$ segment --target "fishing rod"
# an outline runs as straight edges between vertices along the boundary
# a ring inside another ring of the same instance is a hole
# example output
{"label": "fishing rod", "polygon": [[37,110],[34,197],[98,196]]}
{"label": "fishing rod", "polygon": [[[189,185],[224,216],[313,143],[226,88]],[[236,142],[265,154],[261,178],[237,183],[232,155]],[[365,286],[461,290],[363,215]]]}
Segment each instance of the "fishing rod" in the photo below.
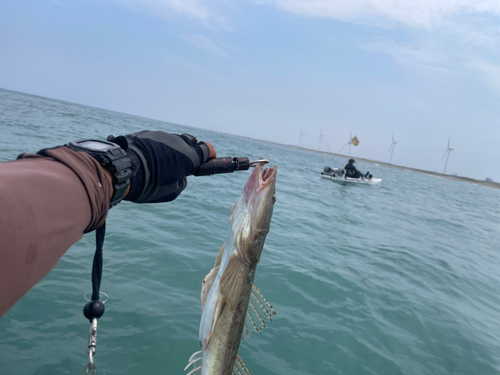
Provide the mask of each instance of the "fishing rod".
{"label": "fishing rod", "polygon": [[204,163],[197,168],[192,171],[191,175],[198,176],[210,176],[216,174],[228,173],[232,173],[235,171],[247,170],[251,167],[254,167],[258,164],[266,164],[270,161],[265,159],[260,159],[256,161],[251,162],[248,157],[234,157],[228,156],[226,157],[213,158]]}
{"label": "fishing rod", "polygon": [[338,156],[341,151],[348,145],[349,145],[350,141],[349,142],[342,146],[340,150],[335,154],[332,155],[332,163],[336,162],[335,161],[335,156]]}
{"label": "fishing rod", "polygon": [[[352,144],[352,141],[356,135],[353,137],[352,136],[352,132],[350,135],[350,139],[347,143],[342,146],[336,154],[333,154],[333,158],[332,162],[336,161],[335,160],[335,156],[338,156],[341,151],[347,146]],[[349,154],[348,156],[350,156]]]}

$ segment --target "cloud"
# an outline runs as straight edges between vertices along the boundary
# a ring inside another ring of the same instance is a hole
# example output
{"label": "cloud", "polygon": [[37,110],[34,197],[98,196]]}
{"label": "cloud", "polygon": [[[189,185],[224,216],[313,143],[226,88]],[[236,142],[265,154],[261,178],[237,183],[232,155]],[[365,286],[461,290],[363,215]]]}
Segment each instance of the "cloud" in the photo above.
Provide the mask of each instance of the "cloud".
{"label": "cloud", "polygon": [[147,12],[155,16],[165,18],[170,20],[178,15],[197,20],[207,29],[232,31],[232,28],[224,15],[224,11],[227,7],[226,1],[216,0],[110,0],[138,11]]}
{"label": "cloud", "polygon": [[404,65],[441,72],[450,72],[449,66],[444,56],[442,56],[440,51],[436,51],[429,47],[423,47],[410,44],[398,43],[390,38],[383,38],[379,37],[368,43],[364,46],[362,48],[373,53],[383,53],[388,55],[395,59],[398,62]]}
{"label": "cloud", "polygon": [[[500,12],[500,1],[496,0],[317,0],[246,0],[247,2],[262,6],[269,6],[304,17],[318,17],[363,24],[384,28],[408,27],[425,30],[444,29],[451,33],[456,34],[463,42],[490,48],[497,47],[500,34],[499,22]],[[207,28],[233,30],[225,16],[228,9],[234,9],[240,6],[227,0],[111,0],[138,9],[142,9],[161,17],[170,17],[174,14],[179,14],[202,21]],[[51,0],[58,2],[63,0]]]}
{"label": "cloud", "polygon": [[117,0],[120,2],[125,4],[125,5],[147,9],[158,15],[168,15],[173,11],[182,14],[186,16],[203,20],[208,19],[211,15],[211,13],[206,6],[204,6],[200,0]]}
{"label": "cloud", "polygon": [[468,68],[475,71],[480,73],[484,81],[490,88],[493,91],[500,96],[500,66],[483,60],[474,60],[464,65]]}
{"label": "cloud", "polygon": [[389,27],[395,24],[401,24],[412,27],[427,29],[441,27],[447,19],[464,14],[475,14],[500,15],[500,2],[493,0],[371,0],[350,0],[346,1],[334,0],[255,0],[255,3],[263,5],[268,4],[289,12],[308,17],[321,17],[347,21],[354,21],[382,26],[384,24]]}
{"label": "cloud", "polygon": [[182,38],[189,43],[205,51],[218,56],[230,56],[223,48],[219,46],[213,41],[207,37],[200,35],[196,35],[192,34],[194,35],[189,35]]}
{"label": "cloud", "polygon": [[478,19],[463,19],[459,22],[449,25],[450,32],[458,38],[458,43],[463,44],[471,44],[475,46],[490,49],[497,49],[499,44],[500,36],[500,28],[497,20],[492,22],[483,16]]}

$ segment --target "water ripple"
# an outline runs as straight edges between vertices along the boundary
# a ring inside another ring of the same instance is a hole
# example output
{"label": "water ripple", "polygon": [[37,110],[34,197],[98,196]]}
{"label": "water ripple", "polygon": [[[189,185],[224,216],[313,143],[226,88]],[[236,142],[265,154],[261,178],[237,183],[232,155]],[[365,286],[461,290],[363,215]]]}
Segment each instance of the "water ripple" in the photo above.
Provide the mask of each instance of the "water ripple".
{"label": "water ripple", "polygon": [[[0,128],[3,138],[0,160],[11,160],[19,154],[88,137],[102,138],[147,129],[190,133],[214,143],[220,155],[264,157],[278,165],[277,200],[273,220],[255,282],[279,314],[265,330],[244,340],[239,353],[254,374],[321,374],[500,374],[500,278],[498,270],[500,263],[500,191],[479,186],[358,162],[358,167],[384,179],[378,186],[338,184],[318,177],[324,165],[333,163],[331,158],[317,153],[118,113],[0,89]],[[181,373],[188,357],[199,348],[197,334],[201,311],[200,282],[209,271],[228,231],[228,217],[249,174],[244,172],[224,176],[189,178],[188,189],[172,204],[140,205],[124,202],[109,213],[102,290],[110,296],[99,326],[97,365],[100,372],[110,374],[136,374]],[[81,312],[85,302],[83,295],[91,289],[90,274],[94,245],[93,234],[86,235],[65,254],[54,270],[0,320],[0,374],[71,374],[83,370],[89,327]],[[346,162],[337,157],[338,166]]]}

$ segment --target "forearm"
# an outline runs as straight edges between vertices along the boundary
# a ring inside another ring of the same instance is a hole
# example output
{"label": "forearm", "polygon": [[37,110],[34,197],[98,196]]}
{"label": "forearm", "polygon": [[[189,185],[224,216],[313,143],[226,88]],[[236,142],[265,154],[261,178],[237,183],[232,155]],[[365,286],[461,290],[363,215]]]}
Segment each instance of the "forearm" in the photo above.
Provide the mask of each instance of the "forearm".
{"label": "forearm", "polygon": [[64,158],[64,164],[52,158],[43,158],[36,155],[27,155],[25,159],[0,164],[0,271],[0,317],[31,288],[50,272],[67,249],[81,238],[84,233],[95,229],[103,223],[106,217],[112,192],[112,186],[105,173],[96,161],[89,156],[80,152],[76,153],[66,148],[48,151],[55,157]]}
{"label": "forearm", "polygon": [[[23,155],[24,159],[0,164],[0,317],[31,288],[50,272],[67,249],[81,238],[82,234],[97,229],[104,223],[113,195],[113,181],[123,187],[123,181],[112,177],[111,173],[103,168],[88,154],[82,151],[75,152],[67,147],[41,150],[37,155]],[[118,144],[129,155],[133,173],[129,176],[130,184],[123,196],[135,203],[153,203],[173,201],[186,188],[186,176],[195,168],[212,157],[217,157],[212,144],[201,142],[188,134],[178,135],[152,131],[144,131],[124,136],[112,137],[111,142]],[[112,162],[110,166],[118,175],[128,169],[118,170]],[[79,148],[93,151],[91,147],[87,149],[83,140]]]}

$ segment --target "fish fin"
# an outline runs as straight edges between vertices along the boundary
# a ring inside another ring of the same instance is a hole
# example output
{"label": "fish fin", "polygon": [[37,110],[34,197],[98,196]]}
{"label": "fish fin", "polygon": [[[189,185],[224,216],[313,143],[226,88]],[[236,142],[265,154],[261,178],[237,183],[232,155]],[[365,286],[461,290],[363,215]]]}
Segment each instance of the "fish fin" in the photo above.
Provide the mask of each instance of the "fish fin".
{"label": "fish fin", "polygon": [[206,345],[208,346],[208,344],[212,336],[214,330],[218,319],[221,316],[222,312],[222,311],[225,305],[225,302],[223,298],[219,298],[215,311],[214,316],[213,322],[210,334],[209,333],[209,338]]}
{"label": "fish fin", "polygon": [[251,374],[247,367],[240,356],[238,355],[237,355],[234,368],[233,369],[232,375],[251,375]]}
{"label": "fish fin", "polygon": [[197,371],[203,368],[202,367],[201,364],[199,367],[195,368],[192,370],[187,374],[185,375],[191,375],[196,374]]}
{"label": "fish fin", "polygon": [[216,324],[219,318],[222,314],[223,310],[226,305],[225,299],[220,296],[218,299],[215,311],[213,317],[213,319],[210,332],[206,338],[204,338],[204,343],[203,341],[202,346],[206,349],[210,343]]}
{"label": "fish fin", "polygon": [[[245,323],[245,332],[247,337],[251,332],[258,332],[264,328],[268,319],[273,323],[272,317],[276,312],[273,307],[262,294],[258,288],[253,284],[248,308]],[[242,335],[242,342],[244,338],[244,335]]]}
{"label": "fish fin", "polygon": [[217,274],[219,270],[219,266],[217,266],[212,269],[207,276],[203,279],[202,284],[201,292],[202,312],[204,311],[205,304],[211,288],[216,278]]}
{"label": "fish fin", "polygon": [[239,201],[233,206],[233,208],[229,218],[229,222],[230,224],[232,220],[234,215],[234,212]]}
{"label": "fish fin", "polygon": [[224,251],[225,247],[225,243],[224,243],[221,248],[216,258],[216,259],[215,263],[214,268],[220,266],[221,261]]}
{"label": "fish fin", "polygon": [[[201,370],[203,359],[203,350],[196,352],[190,357],[188,365],[185,367],[184,371],[185,371],[192,365],[193,365],[193,369],[187,374],[185,375],[190,375],[195,374],[200,368]],[[202,361],[198,364],[198,367],[196,367],[198,361]]]}
{"label": "fish fin", "polygon": [[220,281],[220,289],[221,293],[225,300],[229,303],[231,311],[234,309],[238,300],[243,282],[244,280],[244,276],[247,271],[249,267],[248,263],[236,254],[233,253],[229,261],[225,271]]}

